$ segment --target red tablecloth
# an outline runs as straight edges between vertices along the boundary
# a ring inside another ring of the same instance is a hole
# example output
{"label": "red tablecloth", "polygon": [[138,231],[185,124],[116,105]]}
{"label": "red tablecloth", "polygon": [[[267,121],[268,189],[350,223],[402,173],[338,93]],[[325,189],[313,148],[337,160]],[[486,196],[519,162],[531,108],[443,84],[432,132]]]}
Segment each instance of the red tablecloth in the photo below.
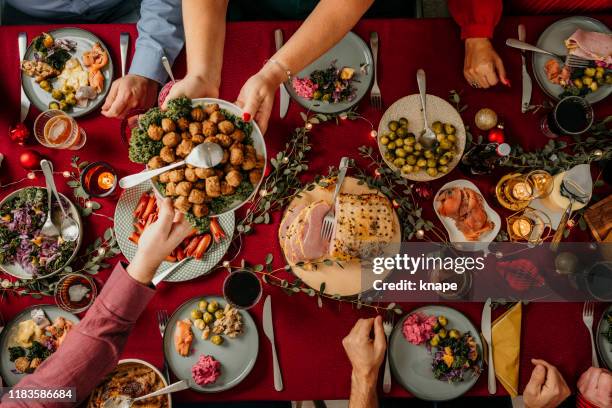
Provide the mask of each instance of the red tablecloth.
{"label": "red tablecloth", "polygon": [[[448,19],[416,20],[372,20],[360,22],[354,31],[366,40],[371,31],[378,31],[380,39],[380,65],[379,78],[385,107],[402,96],[418,92],[414,74],[418,68],[424,68],[428,76],[428,92],[446,98],[450,89],[464,90],[461,101],[470,107],[463,115],[465,122],[473,128],[473,115],[479,108],[488,107],[497,111],[505,121],[507,138],[529,149],[540,147],[547,141],[538,128],[540,116],[520,113],[521,87],[519,53],[502,45],[506,38],[515,37],[518,22],[526,24],[528,42],[535,42],[538,36],[556,17],[504,18],[497,31],[496,46],[506,65],[512,84],[510,89],[499,87],[486,91],[468,88],[462,75],[463,46],[458,37],[458,28]],[[290,298],[273,286],[264,289],[272,295],[277,344],[285,388],[283,392],[274,392],[270,346],[267,340],[260,332],[260,352],[255,368],[245,381],[229,392],[207,395],[184,391],[176,395],[176,401],[246,400],[279,399],[289,400],[346,398],[349,393],[350,367],[340,343],[359,316],[368,316],[370,312],[353,310],[350,306],[327,301],[320,310],[313,298],[299,295]],[[590,365],[590,347],[588,334],[581,320],[582,303],[531,303],[524,310],[520,384],[521,391],[530,377],[532,357],[543,358],[558,366],[572,387],[582,372]],[[282,27],[287,37],[299,26],[294,22],[229,23],[226,38],[221,97],[233,101],[242,85],[274,51],[273,30]],[[220,293],[225,273],[220,271],[207,277],[184,283],[159,285],[158,293],[138,322],[122,356],[144,359],[158,366],[162,363],[161,341],[154,314],[159,309],[173,310],[189,297]],[[0,150],[6,157],[0,172],[3,183],[24,177],[26,173],[18,164],[18,155],[25,149],[10,142],[6,136],[8,125],[18,120],[19,104],[17,32],[26,31],[30,39],[41,32],[42,27],[1,27],[0,32],[0,52],[3,62],[0,66],[0,92],[4,101],[0,115]],[[311,174],[323,174],[344,155],[357,156],[357,147],[364,144],[374,145],[364,121],[345,121],[338,126],[331,124],[316,127],[312,135]],[[84,160],[108,160],[123,175],[142,168],[127,161],[127,147],[120,140],[120,121],[93,114],[78,121],[88,133],[87,146],[77,153]],[[248,262],[261,263],[267,253],[274,253],[276,266],[281,266],[282,258],[276,236],[279,218],[276,213],[273,225],[257,226],[255,235],[246,238],[243,255]],[[290,131],[301,123],[298,104],[292,103],[288,117],[282,121],[278,119],[278,109],[276,104],[266,138],[270,156],[282,148]],[[136,32],[134,25],[85,25],[110,47],[117,75],[119,71],[119,33],[127,31],[135,38]],[[0,308],[5,318],[11,318],[24,307],[38,302],[28,297],[11,298],[1,300]],[[57,171],[69,169],[72,152],[53,151],[37,146],[29,146],[50,157]],[[87,242],[101,234],[111,223],[102,217],[90,217],[86,220]],[[453,305],[478,325],[483,305],[479,303],[458,303]],[[491,193],[494,177],[471,178],[494,204]],[[366,97],[358,110],[376,125],[382,114],[370,108]],[[487,395],[486,375],[482,377],[468,395]],[[595,108],[598,118],[612,113],[612,105],[600,102]],[[103,207],[99,213],[113,216],[115,201],[101,200]],[[545,97],[534,81],[532,103],[541,103]],[[435,189],[450,179],[464,177],[456,169],[451,175],[432,184]],[[184,56],[176,63],[175,74],[180,78],[185,72]],[[251,311],[260,328],[262,304]],[[391,395],[400,396],[409,394],[395,383]],[[424,214],[432,220],[431,204],[423,199]],[[31,125],[38,112],[32,107],[27,123]],[[597,17],[612,26],[612,15]],[[57,184],[64,193],[71,193],[59,178]],[[102,282],[107,278],[109,271],[103,271],[96,277]],[[21,184],[45,184],[40,176],[36,181]],[[420,304],[403,304],[409,310]],[[0,189],[0,199],[9,192]],[[497,393],[505,394],[501,385]]]}

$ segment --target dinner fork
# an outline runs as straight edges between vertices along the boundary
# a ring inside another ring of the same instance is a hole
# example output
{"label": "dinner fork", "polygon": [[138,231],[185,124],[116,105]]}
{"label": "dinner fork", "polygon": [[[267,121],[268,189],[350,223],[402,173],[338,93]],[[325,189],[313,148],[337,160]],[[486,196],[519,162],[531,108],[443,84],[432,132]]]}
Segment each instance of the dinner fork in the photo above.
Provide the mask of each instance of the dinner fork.
{"label": "dinner fork", "polygon": [[372,32],[370,35],[370,46],[372,51],[373,59],[373,85],[370,92],[370,103],[375,109],[380,110],[382,109],[382,99],[380,89],[377,81],[378,67],[377,69],[378,49],[378,36],[377,32]]}
{"label": "dinner fork", "polygon": [[594,338],[592,328],[593,324],[594,304],[590,301],[586,301],[584,304],[582,318],[583,316],[583,321],[587,328],[589,332],[591,342],[592,354],[592,366],[598,368],[599,366],[597,355],[594,342]]}
{"label": "dinner fork", "polygon": [[563,61],[565,65],[574,68],[585,68],[591,65],[592,62],[581,57],[574,55],[569,54],[565,56],[548,51],[532,45],[525,42],[514,39],[506,39],[506,45],[515,48],[528,51],[549,55]]}
{"label": "dinner fork", "polygon": [[335,203],[345,177],[348,166],[349,161],[348,157],[342,157],[339,167],[339,172],[337,177],[335,190],[333,196],[332,195],[331,207],[325,216],[323,220],[323,224],[321,230],[321,236],[323,239],[328,241],[331,240],[334,227],[335,223]]}
{"label": "dinner fork", "polygon": [[583,58],[575,55],[568,54],[565,59],[565,65],[566,65],[573,68],[585,68],[589,67],[592,63],[592,61]]}
{"label": "dinner fork", "polygon": [[[157,315],[158,326],[160,331],[161,336],[163,342],[164,333],[169,319],[168,314],[166,310],[158,310]],[[168,365],[166,360],[164,356],[163,361],[163,369],[164,375],[167,381],[170,382],[170,378]]]}
{"label": "dinner fork", "polygon": [[391,318],[388,318],[383,321],[383,327],[386,338],[387,346],[387,351],[386,358],[384,375],[383,380],[383,389],[384,393],[389,393],[391,388],[391,377],[389,359],[389,340],[391,333],[393,329],[393,317],[391,314]]}

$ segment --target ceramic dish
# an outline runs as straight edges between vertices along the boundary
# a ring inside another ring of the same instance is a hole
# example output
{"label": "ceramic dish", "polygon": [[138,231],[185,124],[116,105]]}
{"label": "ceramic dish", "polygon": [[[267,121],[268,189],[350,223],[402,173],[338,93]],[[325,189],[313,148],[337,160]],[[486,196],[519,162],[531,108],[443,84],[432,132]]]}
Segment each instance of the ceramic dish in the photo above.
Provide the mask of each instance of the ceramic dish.
{"label": "ceramic dish", "polygon": [[63,317],[75,324],[81,320],[76,316],[65,311],[54,305],[35,305],[24,309],[9,322],[6,325],[0,334],[0,350],[3,350],[0,354],[0,376],[5,381],[5,386],[12,387],[29,374],[20,374],[13,372],[15,365],[9,358],[8,347],[11,346],[11,341],[17,331],[18,323],[31,319],[30,313],[32,309],[38,308],[43,310],[52,323],[57,317]]}
{"label": "ceramic dish", "polygon": [[[420,399],[431,401],[444,401],[456,398],[464,394],[474,386],[478,379],[479,373],[472,376],[468,371],[464,377],[464,382],[449,383],[435,379],[432,370],[432,356],[427,350],[426,345],[415,345],[408,342],[402,334],[402,327],[404,320],[410,315],[407,315],[396,324],[390,337],[388,350],[390,364],[394,379],[398,381],[405,389]],[[454,309],[445,306],[429,305],[412,311],[411,314],[418,312],[424,313],[425,315],[446,316],[448,320],[448,327],[458,330],[462,333],[470,332],[478,346],[480,357],[480,363],[482,365],[483,347],[479,332],[466,316]]]}
{"label": "ceramic dish", "polygon": [[[64,266],[68,265],[73,261],[79,250],[82,242],[83,232],[83,225],[79,211],[75,205],[63,194],[59,193],[65,203],[70,204],[66,209],[69,215],[77,222],[79,229],[79,235],[73,253]],[[0,270],[10,275],[20,279],[31,279],[32,275],[24,270],[20,265],[12,264],[0,264]],[[24,190],[32,187],[26,187],[15,191],[6,196],[0,203],[0,208],[4,206],[6,202],[10,201],[18,195]],[[58,208],[53,211],[53,217],[58,220],[59,220],[62,215],[61,210]],[[63,269],[63,267],[55,271],[46,275],[38,276],[39,279],[50,277]],[[45,190],[43,187],[36,187]]]}
{"label": "ceramic dish", "polygon": [[[174,312],[167,324],[163,340],[163,347],[165,358],[171,370],[179,380],[187,380],[193,390],[204,393],[221,392],[232,388],[239,384],[251,371],[257,359],[259,346],[259,337],[256,325],[249,313],[243,310],[239,311],[243,320],[243,333],[235,338],[223,336],[224,342],[220,345],[215,345],[209,340],[203,340],[199,329],[192,327],[194,337],[190,353],[187,357],[183,357],[178,354],[174,346],[174,333],[177,321],[190,318],[192,309],[197,309],[199,300],[218,301],[221,311],[227,302],[221,297],[215,296],[198,296],[187,301]],[[197,385],[192,378],[191,369],[201,355],[209,355],[221,363],[221,374],[214,384],[203,386]]]}
{"label": "ceramic dish", "polygon": [[[448,233],[450,242],[458,249],[465,251],[482,251],[486,250],[488,246],[495,238],[499,232],[501,227],[501,219],[498,213],[492,209],[484,198],[484,196],[475,184],[465,179],[461,179],[448,182],[438,190],[433,200],[434,209],[438,217]],[[493,229],[481,235],[477,241],[468,241],[463,233],[457,227],[454,220],[449,217],[443,216],[438,212],[438,198],[441,192],[454,187],[465,188],[469,188],[473,190],[482,197],[484,209],[490,221],[494,223]]]}
{"label": "ceramic dish", "polygon": [[[219,222],[225,233],[226,237],[219,244],[213,241],[201,260],[191,260],[187,262],[177,270],[164,279],[165,281],[176,282],[190,280],[210,273],[226,253],[230,245],[234,230],[235,216],[233,211],[217,217]],[[118,244],[124,256],[130,261],[134,258],[138,246],[128,239],[134,230],[134,219],[133,212],[142,194],[152,189],[148,183],[144,183],[124,191],[119,199],[115,210],[114,219],[114,228]],[[158,269],[158,274],[171,267],[174,263],[164,261]]]}
{"label": "ceramic dish", "polygon": [[[105,45],[97,36],[90,32],[79,28],[61,28],[47,32],[55,39],[59,39],[64,38],[76,41],[77,45],[76,51],[71,52],[74,58],[78,58],[79,62],[83,63],[82,56],[83,52],[90,50],[95,43],[99,43],[106,52],[108,56],[108,64],[101,71],[104,77],[104,88],[85,108],[74,107],[66,113],[73,117],[79,117],[87,114],[97,109],[103,104],[108,93],[113,79],[113,64],[111,55]],[[21,81],[25,94],[34,106],[42,112],[48,110],[49,103],[53,101],[50,93],[40,88],[33,78],[21,72]],[[32,60],[34,51],[31,43],[24,56],[24,60]]]}
{"label": "ceramic dish", "polygon": [[[426,172],[422,170],[417,172],[405,174],[401,173],[402,177],[416,181],[428,181],[440,178],[450,173],[458,164],[464,151],[466,142],[466,131],[461,117],[455,108],[449,103],[443,99],[433,95],[426,95],[427,111],[430,127],[433,122],[439,121],[443,123],[449,123],[455,127],[457,136],[455,155],[452,160],[448,163],[448,172],[444,173],[440,173],[434,177],[429,176]],[[393,120],[397,120],[401,117],[408,119],[408,131],[416,136],[417,141],[422,132],[424,125],[419,94],[414,94],[402,98],[393,103],[384,113],[379,123],[378,132],[378,145],[381,155],[389,167],[398,171],[400,170],[385,158],[386,147],[380,141],[381,137],[387,130],[387,124]]]}
{"label": "ceramic dish", "polygon": [[597,350],[600,358],[609,369],[612,368],[612,343],[608,342],[608,341],[604,335],[605,332],[607,332],[610,326],[606,319],[606,315],[609,313],[612,313],[612,305],[609,305],[604,311],[600,319],[595,333]]}
{"label": "ceramic dish", "polygon": [[[573,16],[556,21],[543,31],[537,42],[538,47],[551,52],[561,55],[567,55],[567,49],[565,46],[565,40],[573,34],[579,28],[586,31],[593,31],[607,33],[612,32],[605,24],[598,20],[589,17],[581,16]],[[562,86],[551,83],[546,76],[545,65],[547,61],[553,57],[543,54],[533,53],[532,68],[536,79],[540,87],[547,95],[556,100],[559,100],[559,95],[564,91]],[[602,85],[594,92],[588,94],[584,97],[588,102],[593,103],[603,100],[612,93],[612,86],[606,85]]]}
{"label": "ceramic dish", "polygon": [[[286,88],[292,98],[309,111],[321,113],[337,113],[345,111],[356,105],[367,93],[372,82],[373,78],[373,59],[369,48],[363,40],[353,32],[349,32],[341,41],[312,63],[306,67],[300,72],[294,75],[300,78],[307,78],[314,70],[326,70],[334,60],[338,68],[347,67],[353,68],[359,76],[352,84],[355,88],[356,92],[354,99],[350,101],[334,103],[327,103],[315,100],[311,100],[298,96],[292,85],[287,83]],[[367,64],[366,73],[361,72],[360,65]]]}

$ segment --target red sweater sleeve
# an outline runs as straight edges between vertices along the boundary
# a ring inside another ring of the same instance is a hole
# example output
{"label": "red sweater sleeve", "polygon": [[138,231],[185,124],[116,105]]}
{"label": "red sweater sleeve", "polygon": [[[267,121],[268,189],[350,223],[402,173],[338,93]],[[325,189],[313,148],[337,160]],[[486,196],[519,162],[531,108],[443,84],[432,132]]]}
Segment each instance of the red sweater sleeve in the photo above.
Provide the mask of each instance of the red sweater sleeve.
{"label": "red sweater sleeve", "polygon": [[461,39],[472,38],[491,38],[495,27],[499,21],[503,11],[502,0],[448,0],[448,8],[453,18],[461,28]]}
{"label": "red sweater sleeve", "polygon": [[[75,388],[77,402],[84,401],[99,382],[115,368],[128,336],[134,324],[155,292],[152,288],[145,286],[131,278],[119,262],[103,289],[83,320],[72,329],[59,349],[51,356],[32,374],[26,376],[16,385],[15,389],[40,388]],[[55,403],[39,401],[23,401],[19,403],[10,402],[6,395],[2,402],[2,408],[31,407],[66,407],[66,403]]]}

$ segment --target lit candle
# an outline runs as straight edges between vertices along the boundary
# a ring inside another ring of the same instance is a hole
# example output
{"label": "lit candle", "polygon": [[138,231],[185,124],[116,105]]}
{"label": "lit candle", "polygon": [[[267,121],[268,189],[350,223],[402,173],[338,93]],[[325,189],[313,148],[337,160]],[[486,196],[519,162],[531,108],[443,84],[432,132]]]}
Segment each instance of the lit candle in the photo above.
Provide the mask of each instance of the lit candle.
{"label": "lit candle", "polygon": [[532,230],[532,226],[530,222],[525,218],[516,218],[512,225],[512,230],[514,234],[518,237],[523,238],[528,238]]}
{"label": "lit candle", "polygon": [[530,186],[525,182],[517,182],[512,188],[512,194],[514,198],[518,200],[523,201],[529,200],[532,194],[532,190]]}
{"label": "lit candle", "polygon": [[108,190],[112,188],[114,184],[115,178],[115,176],[111,173],[107,171],[103,171],[98,177],[97,183],[100,188],[104,190]]}

